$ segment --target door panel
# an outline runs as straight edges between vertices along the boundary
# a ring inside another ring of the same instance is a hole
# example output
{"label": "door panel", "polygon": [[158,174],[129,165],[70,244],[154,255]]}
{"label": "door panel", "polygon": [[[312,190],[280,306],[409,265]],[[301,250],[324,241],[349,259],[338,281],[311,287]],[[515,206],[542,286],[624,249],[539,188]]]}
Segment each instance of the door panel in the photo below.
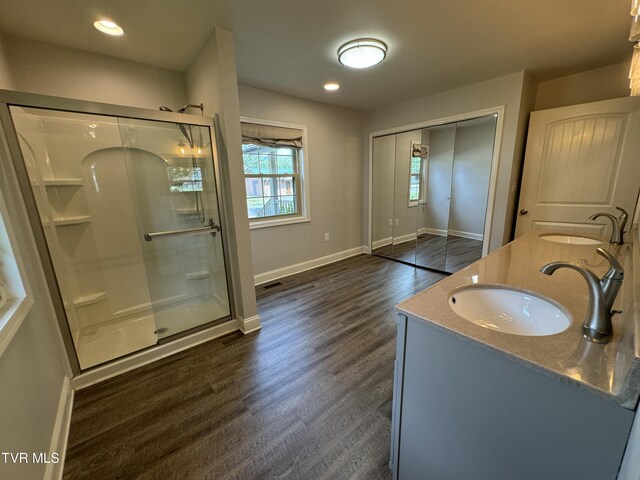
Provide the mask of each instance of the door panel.
{"label": "door panel", "polygon": [[589,223],[577,223],[546,221],[535,221],[533,224],[533,228],[541,232],[559,232],[597,238],[602,238],[605,234],[605,225],[599,224],[595,222]]}
{"label": "door panel", "polygon": [[588,236],[609,234],[610,228],[605,218],[592,223],[588,218],[594,212],[606,212],[619,216],[614,206],[620,206],[632,214],[635,207],[640,185],[640,154],[640,98],[629,97],[587,104],[533,112],[530,123],[516,231],[516,236],[520,236],[533,228],[574,233]]}
{"label": "door panel", "polygon": [[619,157],[618,153],[622,136],[625,119],[624,115],[598,117],[590,116],[558,122],[548,126],[543,149],[542,167],[536,200],[538,204],[555,205],[571,204],[592,205],[605,205],[611,201],[614,175],[617,170]]}
{"label": "door panel", "polygon": [[148,284],[158,337],[162,339],[229,316],[230,304],[220,225],[220,219],[210,133],[208,127],[128,119],[119,119],[120,128],[129,181]]}

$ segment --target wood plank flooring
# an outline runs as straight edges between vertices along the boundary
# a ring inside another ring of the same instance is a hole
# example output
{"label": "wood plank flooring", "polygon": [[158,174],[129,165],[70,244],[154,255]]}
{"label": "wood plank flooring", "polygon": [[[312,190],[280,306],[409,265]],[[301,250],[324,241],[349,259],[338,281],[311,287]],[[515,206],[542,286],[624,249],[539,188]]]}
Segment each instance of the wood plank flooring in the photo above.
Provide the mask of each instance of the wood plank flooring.
{"label": "wood plank flooring", "polygon": [[375,249],[373,253],[379,256],[431,268],[450,273],[454,273],[481,258],[482,254],[482,241],[455,236],[440,236],[429,234],[422,234],[415,240],[393,245],[388,245]]}
{"label": "wood plank flooring", "polygon": [[279,286],[256,288],[262,331],[244,336],[236,333],[207,343],[76,393],[63,479],[244,479],[368,479],[389,479],[389,439],[395,347],[395,323],[392,313],[395,304],[445,277],[373,256],[361,255],[281,280]]}

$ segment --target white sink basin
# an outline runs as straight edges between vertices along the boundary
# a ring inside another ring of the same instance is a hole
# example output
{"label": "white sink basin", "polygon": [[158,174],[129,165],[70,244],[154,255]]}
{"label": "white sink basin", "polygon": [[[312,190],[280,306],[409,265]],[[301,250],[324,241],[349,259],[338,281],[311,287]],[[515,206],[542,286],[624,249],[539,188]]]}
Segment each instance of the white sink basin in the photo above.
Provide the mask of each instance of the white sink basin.
{"label": "white sink basin", "polygon": [[458,288],[450,294],[448,301],[450,308],[459,316],[482,327],[506,333],[527,336],[543,336],[559,333],[567,329],[571,323],[569,316],[553,303],[532,293],[500,286],[472,286]]}
{"label": "white sink basin", "polygon": [[540,235],[541,239],[553,242],[566,244],[581,245],[598,245],[602,243],[600,241],[592,238],[577,236],[557,234],[549,234],[545,235]]}

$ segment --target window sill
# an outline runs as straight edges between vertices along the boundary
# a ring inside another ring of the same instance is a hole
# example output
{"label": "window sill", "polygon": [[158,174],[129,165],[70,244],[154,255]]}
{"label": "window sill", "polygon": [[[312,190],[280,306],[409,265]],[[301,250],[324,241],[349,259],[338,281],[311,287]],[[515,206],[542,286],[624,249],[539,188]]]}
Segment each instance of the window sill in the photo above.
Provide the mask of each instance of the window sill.
{"label": "window sill", "polygon": [[2,355],[9,344],[22,323],[30,311],[34,303],[32,299],[28,297],[11,298],[0,310],[0,357]]}
{"label": "window sill", "polygon": [[310,218],[306,216],[299,216],[301,217],[282,218],[269,220],[253,221],[250,220],[249,226],[250,230],[272,227],[294,224],[308,222],[310,221]]}

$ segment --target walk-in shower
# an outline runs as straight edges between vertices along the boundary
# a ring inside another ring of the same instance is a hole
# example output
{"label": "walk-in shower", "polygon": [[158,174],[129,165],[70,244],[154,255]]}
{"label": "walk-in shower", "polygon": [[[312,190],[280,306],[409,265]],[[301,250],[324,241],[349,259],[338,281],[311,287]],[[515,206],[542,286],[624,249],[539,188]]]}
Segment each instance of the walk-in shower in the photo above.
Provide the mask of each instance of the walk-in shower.
{"label": "walk-in shower", "polygon": [[85,369],[152,346],[160,342],[232,318],[230,286],[225,252],[222,211],[212,120],[204,117],[128,109],[128,115],[108,114],[109,108],[100,104],[97,113],[88,113],[92,105],[86,104],[80,109],[11,104],[3,119],[6,136],[16,135],[20,158],[15,162],[18,174],[23,161],[22,174],[33,198],[48,251],[43,259],[54,272],[54,294],[58,293],[80,368]]}

